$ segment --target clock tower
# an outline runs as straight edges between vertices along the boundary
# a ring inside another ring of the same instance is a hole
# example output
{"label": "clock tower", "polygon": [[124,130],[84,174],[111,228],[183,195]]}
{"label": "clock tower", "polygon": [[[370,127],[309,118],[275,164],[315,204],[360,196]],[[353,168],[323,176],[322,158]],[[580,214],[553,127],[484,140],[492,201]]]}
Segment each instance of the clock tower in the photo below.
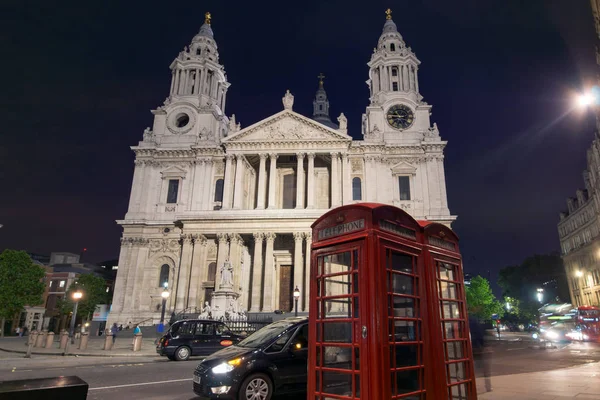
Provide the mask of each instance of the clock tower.
{"label": "clock tower", "polygon": [[386,14],[386,19],[381,36],[368,64],[370,68],[368,84],[370,91],[370,103],[363,117],[363,135],[366,141],[384,141],[388,143],[416,144],[421,142],[430,127],[429,117],[431,106],[422,101],[422,97],[419,92],[418,75],[418,67],[420,62],[410,48],[406,44],[392,19],[391,10],[387,9]]}

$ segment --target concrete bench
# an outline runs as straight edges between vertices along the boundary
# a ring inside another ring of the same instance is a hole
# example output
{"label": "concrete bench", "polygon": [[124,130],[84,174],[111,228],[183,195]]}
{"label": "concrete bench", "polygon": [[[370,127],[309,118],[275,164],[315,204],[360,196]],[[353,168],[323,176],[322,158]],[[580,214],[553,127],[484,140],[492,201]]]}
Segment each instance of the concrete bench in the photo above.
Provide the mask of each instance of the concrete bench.
{"label": "concrete bench", "polygon": [[4,380],[0,381],[0,400],[60,400],[65,399],[74,400],[87,399],[88,384],[80,378],[76,376],[62,376],[58,377],[20,380],[11,380],[13,381]]}

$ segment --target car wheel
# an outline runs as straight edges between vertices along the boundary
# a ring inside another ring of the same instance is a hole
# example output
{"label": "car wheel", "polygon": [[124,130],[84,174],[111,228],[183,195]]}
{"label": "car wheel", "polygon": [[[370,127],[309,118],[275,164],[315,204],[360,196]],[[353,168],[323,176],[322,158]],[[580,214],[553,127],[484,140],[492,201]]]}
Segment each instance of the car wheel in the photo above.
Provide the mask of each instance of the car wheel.
{"label": "car wheel", "polygon": [[176,361],[176,360],[175,356],[167,356],[168,359],[172,361]]}
{"label": "car wheel", "polygon": [[185,346],[180,346],[175,352],[174,358],[178,361],[186,361],[190,358],[191,352],[190,348]]}
{"label": "car wheel", "polygon": [[270,379],[267,375],[259,373],[248,376],[243,382],[240,388],[238,399],[241,400],[270,400],[273,393],[273,385]]}

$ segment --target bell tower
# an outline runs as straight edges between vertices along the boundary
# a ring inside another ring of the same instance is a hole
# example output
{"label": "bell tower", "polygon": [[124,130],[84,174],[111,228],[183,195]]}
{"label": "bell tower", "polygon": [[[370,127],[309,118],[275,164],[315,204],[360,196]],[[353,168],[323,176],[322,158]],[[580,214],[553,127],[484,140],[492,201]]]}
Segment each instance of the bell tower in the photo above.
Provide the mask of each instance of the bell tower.
{"label": "bell tower", "polygon": [[405,42],[392,18],[392,12],[388,8],[382,33],[368,63],[369,68],[369,78],[366,82],[370,91],[370,103],[363,117],[363,134],[366,140],[371,140],[409,143],[422,141],[423,133],[430,128],[429,112],[431,107],[422,101],[423,96],[419,93],[418,70],[420,62],[411,49]]}

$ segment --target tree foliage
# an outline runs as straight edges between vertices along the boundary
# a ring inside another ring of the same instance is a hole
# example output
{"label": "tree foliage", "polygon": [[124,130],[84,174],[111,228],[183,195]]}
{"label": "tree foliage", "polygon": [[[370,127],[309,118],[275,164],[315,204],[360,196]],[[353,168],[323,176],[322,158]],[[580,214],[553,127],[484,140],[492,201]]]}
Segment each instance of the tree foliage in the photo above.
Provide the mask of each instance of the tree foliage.
{"label": "tree foliage", "polygon": [[92,315],[98,305],[107,303],[107,296],[106,289],[107,285],[105,280],[101,277],[91,274],[85,274],[79,276],[75,282],[70,286],[64,299],[57,305],[61,312],[65,314],[73,310],[74,301],[73,300],[73,293],[79,290],[82,292],[82,297],[79,301],[78,310],[78,315],[85,317],[89,315]]}
{"label": "tree foliage", "polygon": [[37,306],[43,301],[42,296],[44,292],[45,286],[43,279],[45,275],[45,269],[38,265],[34,264],[28,254],[24,251],[8,250],[4,250],[0,255],[0,318],[7,319],[13,318],[15,314],[21,312],[26,305]]}
{"label": "tree foliage", "polygon": [[480,276],[477,276],[472,279],[470,283],[466,288],[466,294],[467,306],[469,314],[477,317],[478,319],[488,321],[492,319],[492,315],[496,314],[501,315],[503,311],[502,305],[495,297],[492,291],[488,280]]}

